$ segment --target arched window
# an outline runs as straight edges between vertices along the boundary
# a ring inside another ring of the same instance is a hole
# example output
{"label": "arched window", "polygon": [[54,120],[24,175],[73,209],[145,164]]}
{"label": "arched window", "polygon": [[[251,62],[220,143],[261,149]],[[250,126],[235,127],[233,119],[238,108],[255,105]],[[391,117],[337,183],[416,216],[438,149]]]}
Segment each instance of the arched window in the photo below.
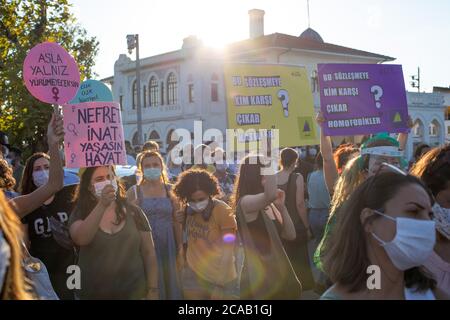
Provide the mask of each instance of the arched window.
{"label": "arched window", "polygon": [[158,81],[155,76],[152,76],[149,82],[149,103],[150,107],[153,107],[158,105],[159,104],[158,85]]}
{"label": "arched window", "polygon": [[172,105],[177,104],[177,81],[176,77],[174,73],[170,73],[167,80],[167,101],[168,105]]}
{"label": "arched window", "polygon": [[137,90],[136,81],[134,81],[132,85],[132,109],[136,109],[137,103]]}
{"label": "arched window", "polygon": [[439,123],[435,120],[433,120],[429,125],[429,136],[431,137],[435,137],[439,136]]}
{"label": "arched window", "polygon": [[414,122],[413,131],[413,136],[416,137],[422,137],[423,135],[423,124],[421,120],[419,119],[418,119]]}

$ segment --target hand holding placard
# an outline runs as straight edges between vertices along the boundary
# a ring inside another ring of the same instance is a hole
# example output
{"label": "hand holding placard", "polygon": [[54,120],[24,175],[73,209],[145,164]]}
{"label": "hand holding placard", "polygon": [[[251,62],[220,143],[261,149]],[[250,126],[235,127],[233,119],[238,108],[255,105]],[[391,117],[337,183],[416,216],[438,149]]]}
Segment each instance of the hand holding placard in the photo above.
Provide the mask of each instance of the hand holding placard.
{"label": "hand holding placard", "polygon": [[51,145],[55,145],[53,144],[59,145],[59,143],[63,140],[64,136],[64,132],[63,121],[62,116],[54,113],[53,112],[52,117],[47,129],[47,134],[48,144]]}

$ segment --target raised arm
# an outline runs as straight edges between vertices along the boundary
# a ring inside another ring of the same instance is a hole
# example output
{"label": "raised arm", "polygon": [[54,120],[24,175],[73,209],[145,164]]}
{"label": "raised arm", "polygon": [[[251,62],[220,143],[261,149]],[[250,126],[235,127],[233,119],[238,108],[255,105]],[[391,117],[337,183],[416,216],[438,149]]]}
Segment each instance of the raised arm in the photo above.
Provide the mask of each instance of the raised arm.
{"label": "raised arm", "polygon": [[321,111],[317,115],[316,120],[320,127],[320,149],[323,159],[323,168],[324,176],[327,188],[329,193],[332,194],[334,189],[334,186],[338,178],[338,172],[333,157],[332,144],[331,137],[323,135],[323,127],[325,120]]}
{"label": "raised arm", "polygon": [[[399,143],[399,149],[401,150],[405,150],[409,134],[406,132],[404,133],[399,133],[397,140]],[[414,125],[414,124],[411,117],[409,115],[407,124],[409,129],[411,129]]]}
{"label": "raised arm", "polygon": [[38,208],[54,194],[63,188],[63,180],[64,176],[61,157],[59,151],[59,147],[64,135],[62,116],[53,114],[50,122],[48,126],[47,135],[49,150],[50,161],[49,178],[47,184],[46,184],[29,194],[17,197],[11,200],[10,201],[10,205],[14,208],[17,215],[21,218]]}
{"label": "raised arm", "polygon": [[264,192],[259,194],[251,195],[245,195],[241,200],[241,208],[244,214],[252,213],[257,212],[263,209],[275,200],[277,195],[277,181],[275,173],[270,175],[265,175]]}
{"label": "raised arm", "polygon": [[99,227],[102,218],[107,209],[112,205],[115,198],[115,191],[112,185],[107,185],[102,191],[101,198],[95,207],[84,220],[78,220],[72,223],[69,229],[70,235],[75,244],[79,246],[85,246],[89,244],[93,239]]}
{"label": "raised arm", "polygon": [[296,236],[296,232],[295,227],[285,205],[285,192],[282,190],[278,189],[277,192],[277,197],[275,201],[273,202],[276,208],[280,213],[282,217],[282,227],[280,236],[284,239],[290,241],[295,240]]}

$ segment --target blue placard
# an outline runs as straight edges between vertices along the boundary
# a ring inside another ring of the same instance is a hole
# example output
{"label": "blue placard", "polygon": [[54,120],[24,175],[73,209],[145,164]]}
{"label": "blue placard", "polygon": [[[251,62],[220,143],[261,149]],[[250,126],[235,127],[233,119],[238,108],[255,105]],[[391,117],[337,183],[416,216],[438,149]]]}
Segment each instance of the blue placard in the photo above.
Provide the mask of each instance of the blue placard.
{"label": "blue placard", "polygon": [[103,83],[101,81],[93,80],[87,80],[81,83],[78,91],[74,99],[73,99],[68,103],[75,104],[87,102],[96,102],[94,101],[103,102],[112,102],[113,98],[111,90]]}

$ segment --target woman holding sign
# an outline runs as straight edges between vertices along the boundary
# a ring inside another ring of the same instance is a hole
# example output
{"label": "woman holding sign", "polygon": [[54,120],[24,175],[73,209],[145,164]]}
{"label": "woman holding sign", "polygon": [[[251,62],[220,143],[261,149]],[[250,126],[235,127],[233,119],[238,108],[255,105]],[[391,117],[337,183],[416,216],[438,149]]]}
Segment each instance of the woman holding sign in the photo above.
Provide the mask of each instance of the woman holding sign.
{"label": "woman holding sign", "polygon": [[10,200],[10,205],[14,208],[17,215],[21,218],[38,208],[55,193],[62,189],[63,185],[63,176],[64,176],[61,158],[59,151],[60,142],[64,134],[62,117],[59,115],[53,114],[50,122],[48,126],[47,134],[49,149],[49,153],[50,158],[49,165],[48,182],[29,194],[20,196]]}
{"label": "woman holding sign", "polygon": [[70,234],[75,244],[80,247],[78,266],[80,267],[81,283],[79,294],[80,299],[158,299],[159,295],[157,261],[150,226],[142,210],[128,202],[123,187],[118,180],[112,167],[104,166],[100,167],[91,167],[81,170],[81,179],[75,197],[75,208],[69,220]]}
{"label": "woman holding sign", "polygon": [[[356,188],[369,177],[373,176],[378,170],[381,164],[385,162],[404,169],[406,161],[402,157],[402,151],[406,143],[408,137],[407,133],[400,133],[397,141],[386,133],[374,135],[361,146],[360,155],[350,160],[340,176],[338,176],[335,162],[333,162],[331,141],[330,137],[321,135],[320,146],[323,158],[323,167],[325,179],[328,190],[332,196],[330,215],[326,226],[325,227],[324,235],[314,255],[314,262],[319,270],[323,270],[321,258],[325,253],[326,245],[331,231],[336,221],[336,215],[340,213],[340,209],[344,201],[348,199],[355,188]],[[324,119],[320,112],[316,120],[322,127]],[[411,118],[407,125],[412,126]]]}
{"label": "woman holding sign", "polygon": [[160,297],[162,299],[178,300],[182,298],[181,288],[177,268],[177,260],[183,259],[182,226],[175,219],[175,214],[178,210],[178,203],[171,195],[165,166],[162,157],[158,152],[152,151],[144,151],[139,159],[138,170],[142,173],[143,179],[139,184],[134,186],[128,190],[128,199],[138,205],[145,213],[149,221],[151,226],[155,244],[155,248],[158,261]]}
{"label": "woman holding sign", "polygon": [[[29,241],[29,247],[31,255],[41,260],[45,265],[49,273],[51,282],[59,298],[63,300],[73,300],[74,296],[72,291],[67,286],[67,279],[70,274],[67,274],[67,268],[75,263],[75,249],[67,231],[67,222],[72,208],[71,201],[75,185],[69,185],[53,195],[47,200],[37,209],[22,219],[24,226],[24,232]],[[27,159],[20,187],[21,193],[24,195],[30,194],[48,182],[49,174],[50,157],[44,153],[36,153]]]}

